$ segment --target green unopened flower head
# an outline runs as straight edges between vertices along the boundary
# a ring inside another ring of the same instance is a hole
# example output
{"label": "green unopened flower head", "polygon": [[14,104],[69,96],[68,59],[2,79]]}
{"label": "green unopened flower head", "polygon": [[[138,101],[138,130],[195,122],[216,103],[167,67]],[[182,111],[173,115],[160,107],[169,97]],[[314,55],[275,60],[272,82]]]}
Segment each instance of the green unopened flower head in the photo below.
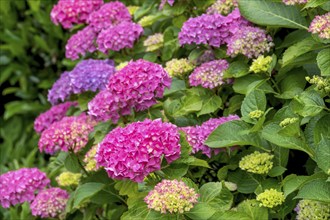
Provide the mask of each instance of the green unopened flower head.
{"label": "green unopened flower head", "polygon": [[97,145],[94,146],[87,152],[83,161],[85,162],[85,167],[86,171],[96,171],[100,168],[97,166],[97,162],[95,158],[95,157],[97,150]]}
{"label": "green unopened flower head", "polygon": [[128,6],[127,8],[130,14],[130,15],[134,15],[134,13],[141,7],[137,6]]}
{"label": "green unopened flower head", "polygon": [[126,62],[122,62],[117,65],[116,68],[117,71],[121,70],[123,68],[128,65],[129,62],[125,61]]}
{"label": "green unopened flower head", "polygon": [[149,16],[145,16],[141,18],[138,22],[138,25],[139,23],[142,27],[146,27],[152,25],[155,21],[157,17],[158,16],[152,15],[147,15]]}
{"label": "green unopened flower head", "polygon": [[298,121],[298,118],[294,117],[292,118],[286,118],[279,123],[281,124],[279,124],[281,127],[285,127]]}
{"label": "green unopened flower head", "polygon": [[274,156],[267,153],[261,153],[257,151],[256,151],[253,153],[243,157],[240,161],[239,163],[239,167],[243,170],[245,170],[252,173],[261,174],[267,174],[269,171],[273,166],[273,162],[271,161]]}
{"label": "green unopened flower head", "polygon": [[269,68],[272,61],[272,57],[271,56],[267,56],[265,57],[262,55],[255,59],[254,59],[251,66],[250,67],[250,72],[259,73],[267,72],[268,68]]}
{"label": "green unopened flower head", "polygon": [[256,199],[257,201],[261,202],[260,206],[263,206],[268,208],[272,208],[282,204],[285,200],[285,197],[283,193],[284,192],[280,192],[272,188],[273,189],[268,189],[258,195]]}
{"label": "green unopened flower head", "polygon": [[308,200],[300,200],[295,209],[293,209],[297,212],[297,216],[296,219],[299,220],[326,220],[330,219],[330,206],[329,204],[316,201]]}
{"label": "green unopened flower head", "polygon": [[236,7],[238,7],[238,1],[236,0],[217,0],[216,2],[207,9],[207,14],[213,14],[218,13],[223,15],[227,15],[228,14]]}
{"label": "green unopened flower head", "polygon": [[312,78],[308,77],[306,77],[306,79],[310,84],[314,84],[316,86],[315,89],[315,90],[319,91],[328,95],[330,94],[330,78],[324,78],[320,76],[314,75]]}
{"label": "green unopened flower head", "polygon": [[79,173],[63,172],[58,177],[57,175],[56,180],[60,186],[75,186],[79,184],[80,179],[82,175]]}
{"label": "green unopened flower head", "polygon": [[254,110],[256,111],[253,111],[249,113],[249,117],[253,119],[258,119],[262,116],[264,115],[264,111],[258,110]]}
{"label": "green unopened flower head", "polygon": [[146,48],[146,51],[149,52],[155,51],[163,47],[164,39],[164,38],[163,34],[159,33],[155,33],[157,34],[151,35],[149,36],[143,43]]}
{"label": "green unopened flower head", "polygon": [[171,77],[176,77],[181,78],[185,75],[191,72],[195,67],[196,66],[187,59],[183,58],[184,59],[173,59],[167,62],[166,65],[165,69]]}

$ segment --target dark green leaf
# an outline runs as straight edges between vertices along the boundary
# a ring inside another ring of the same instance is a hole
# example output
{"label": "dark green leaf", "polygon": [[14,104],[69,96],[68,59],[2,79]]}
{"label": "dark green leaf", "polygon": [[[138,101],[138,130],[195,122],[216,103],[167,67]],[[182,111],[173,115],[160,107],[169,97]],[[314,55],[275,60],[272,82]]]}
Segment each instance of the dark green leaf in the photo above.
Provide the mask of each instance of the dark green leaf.
{"label": "dark green leaf", "polygon": [[74,198],[73,207],[78,209],[79,205],[83,204],[83,202],[87,200],[93,196],[98,192],[104,188],[105,186],[104,184],[100,183],[92,182],[88,182],[90,183],[86,183],[78,187],[74,193]]}
{"label": "dark green leaf", "polygon": [[318,201],[330,203],[330,183],[325,181],[327,180],[325,179],[318,179],[311,181],[302,186],[302,187],[299,191],[295,199],[300,198],[298,199],[302,199],[317,200]]}
{"label": "dark green leaf", "polygon": [[326,48],[319,52],[316,59],[317,59],[317,64],[321,71],[321,75],[324,76],[330,76],[330,48]]}

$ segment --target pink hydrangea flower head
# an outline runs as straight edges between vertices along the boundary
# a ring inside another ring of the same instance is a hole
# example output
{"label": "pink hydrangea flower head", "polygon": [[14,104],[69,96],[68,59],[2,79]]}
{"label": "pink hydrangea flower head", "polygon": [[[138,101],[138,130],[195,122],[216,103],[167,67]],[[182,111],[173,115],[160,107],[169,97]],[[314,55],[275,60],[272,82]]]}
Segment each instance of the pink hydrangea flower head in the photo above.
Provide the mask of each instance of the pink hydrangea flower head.
{"label": "pink hydrangea flower head", "polygon": [[[228,121],[235,120],[239,120],[240,118],[236,115],[231,115],[227,117],[214,118],[210,119],[199,126],[198,125],[194,127],[192,126],[180,128],[180,130],[184,131],[186,134],[186,139],[188,143],[192,146],[192,153],[196,153],[199,151],[211,158],[212,149],[208,147],[208,146],[204,144],[210,134],[220,125]],[[214,153],[216,154],[223,150],[224,149],[214,149]]]}
{"label": "pink hydrangea flower head", "polygon": [[63,151],[67,151],[71,150],[77,153],[81,149],[87,144],[88,140],[88,134],[92,131],[94,126],[96,125],[96,121],[92,120],[88,115],[82,114],[79,116],[73,116],[65,117],[61,120],[50,125],[51,126],[42,132],[40,140],[38,144],[40,152],[44,152],[49,154],[53,154],[59,150]]}
{"label": "pink hydrangea flower head", "polygon": [[54,187],[51,188],[42,190],[43,191],[39,192],[35,199],[31,204],[30,208],[33,216],[38,216],[42,218],[53,218],[57,217],[62,213],[65,211],[66,204],[69,198],[69,196],[68,192],[62,189]]}
{"label": "pink hydrangea flower head", "polygon": [[143,28],[138,24],[131,22],[122,22],[116,26],[110,27],[106,29],[103,29],[98,36],[97,39],[98,50],[106,54],[109,50],[118,51],[124,48],[131,48],[134,46],[134,42],[143,34]]}
{"label": "pink hydrangea flower head", "polygon": [[233,57],[239,54],[243,54],[249,58],[256,58],[261,55],[270,51],[270,48],[274,45],[270,36],[266,34],[266,31],[257,27],[248,26],[244,26],[237,30],[235,35],[229,39],[228,44],[227,54]]}
{"label": "pink hydrangea flower head", "polygon": [[310,23],[309,32],[310,32],[314,34],[318,34],[319,38],[330,39],[330,12],[320,16],[316,16],[313,20],[311,24]]}
{"label": "pink hydrangea flower head", "polygon": [[96,32],[98,32],[109,27],[111,27],[115,26],[124,21],[131,22],[131,16],[128,10],[124,4],[120,2],[116,1],[117,2],[110,2],[105,4],[100,8],[96,11],[92,12],[89,16],[88,21],[89,25],[93,27]]}
{"label": "pink hydrangea flower head", "polygon": [[5,173],[0,176],[0,203],[2,207],[7,208],[14,205],[23,203],[27,201],[30,202],[35,198],[35,192],[44,189],[50,182],[45,173],[41,172],[38,168],[23,168]]}
{"label": "pink hydrangea flower head", "polygon": [[95,10],[96,10],[103,4],[103,0],[59,0],[57,4],[53,7],[50,15],[51,17],[52,22],[57,25],[60,24],[66,29],[70,28],[74,25],[72,24],[77,24],[84,23],[87,19],[88,15]]}
{"label": "pink hydrangea flower head", "polygon": [[64,117],[65,117],[68,110],[71,106],[75,106],[78,104],[75,102],[67,102],[53,106],[47,111],[43,113],[42,113],[35,119],[34,124],[34,128],[37,133],[41,133],[46,129],[53,123],[60,120]]}
{"label": "pink hydrangea flower head", "polygon": [[223,15],[227,15],[228,14],[236,7],[238,7],[238,1],[236,0],[218,0],[208,8],[206,12],[208,14],[213,14],[218,13]]}
{"label": "pink hydrangea flower head", "polygon": [[173,5],[175,1],[176,0],[161,0],[161,2],[159,6],[159,11],[160,9],[161,11],[167,2],[170,6],[174,6]]}
{"label": "pink hydrangea flower head", "polygon": [[160,119],[154,120],[147,119],[142,122],[135,122],[130,124],[123,128],[119,127],[116,128],[109,133],[100,144],[96,155],[96,159],[99,166],[103,166],[111,178],[120,179],[130,179],[136,182],[142,182],[145,177],[150,173],[160,169],[163,156],[169,164],[180,157],[180,145],[179,141],[180,137],[176,126],[170,123],[163,123]]}
{"label": "pink hydrangea flower head", "polygon": [[205,63],[204,63],[199,67],[197,67],[189,77],[189,82],[191,86],[196,86],[201,85],[202,87],[212,89],[217,87],[227,82],[223,79],[224,71],[229,67],[229,63],[225,60],[215,60]]}
{"label": "pink hydrangea flower head", "polygon": [[301,4],[305,4],[310,0],[282,0],[283,3],[287,5],[292,5]]}
{"label": "pink hydrangea flower head", "polygon": [[168,212],[173,213],[183,213],[188,211],[198,202],[197,200],[199,196],[194,189],[187,186],[183,181],[173,180],[163,180],[155,186],[144,199],[147,204],[149,209],[153,209],[160,212],[164,214]]}
{"label": "pink hydrangea flower head", "polygon": [[84,56],[87,52],[92,53],[96,51],[96,47],[94,42],[97,36],[97,34],[91,26],[88,26],[83,29],[79,31],[75,34],[71,36],[67,43],[65,47],[66,51],[65,56],[69,59],[74,60],[79,59],[79,55]]}

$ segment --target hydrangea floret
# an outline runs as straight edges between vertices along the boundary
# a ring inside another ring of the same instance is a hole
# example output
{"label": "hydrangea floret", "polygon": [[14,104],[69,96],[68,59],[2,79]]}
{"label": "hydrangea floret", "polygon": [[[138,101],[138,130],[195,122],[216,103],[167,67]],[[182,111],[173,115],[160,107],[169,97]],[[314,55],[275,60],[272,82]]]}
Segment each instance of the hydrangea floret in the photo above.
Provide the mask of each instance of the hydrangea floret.
{"label": "hydrangea floret", "polygon": [[284,192],[280,192],[272,188],[271,189],[267,189],[263,192],[258,195],[256,199],[258,201],[262,204],[259,205],[265,207],[269,208],[273,208],[280,205],[285,201],[285,197],[283,193]]}
{"label": "hydrangea floret", "polygon": [[206,12],[208,14],[213,14],[218,13],[224,15],[226,15],[230,13],[234,8],[238,7],[238,1],[236,0],[218,0],[208,8]]}
{"label": "hydrangea floret", "polygon": [[265,57],[262,55],[255,59],[254,59],[250,67],[250,72],[259,73],[267,72],[267,71],[270,67],[271,61],[272,63],[272,58],[271,56],[267,56]]}
{"label": "hydrangea floret", "polygon": [[165,179],[156,185],[153,190],[151,190],[144,200],[147,204],[149,209],[152,209],[162,213],[182,213],[187,212],[197,203],[198,195],[193,188],[188,187],[183,181],[173,180],[167,180]]}
{"label": "hydrangea floret", "polygon": [[185,58],[181,58],[183,59],[173,59],[167,62],[166,65],[165,69],[170,76],[173,77],[182,78],[187,74],[191,72],[195,67],[195,65],[187,59]]}
{"label": "hydrangea floret", "polygon": [[64,212],[69,196],[69,194],[65,190],[58,188],[52,187],[54,188],[45,189],[38,193],[38,194],[30,206],[31,210],[33,216],[38,216],[42,218],[53,218],[57,217]]}
{"label": "hydrangea floret", "polygon": [[57,175],[56,180],[60,187],[61,186],[65,186],[63,187],[70,186],[77,186],[79,183],[80,179],[82,175],[83,174],[77,173],[67,172],[63,172],[58,176]]}
{"label": "hydrangea floret", "polygon": [[35,119],[34,124],[34,128],[36,132],[40,134],[41,133],[51,125],[51,124],[60,120],[64,117],[65,117],[67,112],[69,108],[73,106],[77,106],[77,102],[67,102],[53,106],[48,110],[46,112],[42,113]]}
{"label": "hydrangea floret", "polygon": [[127,6],[128,12],[129,10],[130,15],[134,15],[134,13],[141,7],[137,6]]}
{"label": "hydrangea floret", "polygon": [[315,90],[319,91],[327,95],[330,95],[330,78],[324,78],[320,76],[314,75],[311,79],[308,75],[305,79],[311,84],[314,84],[315,86]]}
{"label": "hydrangea floret", "polygon": [[195,69],[189,77],[189,82],[191,86],[197,86],[201,85],[202,87],[212,89],[222,85],[226,83],[227,82],[223,77],[225,70],[229,67],[229,63],[225,60],[214,60],[203,64]]}
{"label": "hydrangea floret", "polygon": [[163,123],[160,119],[154,120],[147,119],[141,122],[135,122],[130,124],[123,128],[119,127],[116,128],[109,133],[100,144],[96,156],[97,164],[104,167],[110,177],[116,179],[130,179],[136,182],[142,182],[145,177],[150,173],[160,169],[162,160],[164,157],[169,164],[180,157],[180,145],[179,141],[180,137],[176,126],[170,123]]}
{"label": "hydrangea floret", "polygon": [[274,156],[267,153],[261,153],[257,151],[253,152],[253,153],[243,157],[240,161],[239,163],[239,167],[243,170],[245,170],[252,173],[261,174],[266,174],[271,170],[273,166],[273,162],[270,160],[272,160]]}
{"label": "hydrangea floret", "polygon": [[100,168],[97,165],[97,163],[96,158],[95,158],[98,146],[96,145],[92,147],[86,154],[83,161],[84,161],[85,165],[84,167],[86,171],[90,172],[92,171],[96,171]]}
{"label": "hydrangea floret", "polygon": [[143,43],[143,44],[146,48],[146,51],[149,52],[155,51],[163,47],[164,39],[164,35],[161,33],[156,33],[156,34],[148,36],[148,37]]}
{"label": "hydrangea floret", "polygon": [[252,119],[258,119],[264,115],[264,111],[260,110],[255,110],[249,113],[249,117]]}
{"label": "hydrangea floret", "polygon": [[41,172],[38,168],[21,168],[21,169],[5,173],[0,176],[0,203],[3,208],[8,208],[17,204],[21,204],[25,202],[31,202],[35,197],[35,193],[49,185],[50,181],[47,177],[45,173]]}
{"label": "hydrangea floret", "polygon": [[317,201],[309,200],[305,199],[307,200],[300,200],[295,209],[293,210],[297,212],[296,220],[326,220],[330,219],[330,208],[329,204]]}
{"label": "hydrangea floret", "polygon": [[299,120],[298,118],[294,117],[292,118],[286,118],[281,121],[279,125],[282,127],[285,127],[291,124],[293,124]]}
{"label": "hydrangea floret", "polygon": [[318,34],[319,37],[325,39],[330,39],[330,12],[327,13],[323,15],[316,16],[311,23],[309,27],[309,32],[313,33],[314,34]]}
{"label": "hydrangea floret", "polygon": [[287,5],[292,5],[301,4],[305,4],[310,0],[282,0],[283,3]]}

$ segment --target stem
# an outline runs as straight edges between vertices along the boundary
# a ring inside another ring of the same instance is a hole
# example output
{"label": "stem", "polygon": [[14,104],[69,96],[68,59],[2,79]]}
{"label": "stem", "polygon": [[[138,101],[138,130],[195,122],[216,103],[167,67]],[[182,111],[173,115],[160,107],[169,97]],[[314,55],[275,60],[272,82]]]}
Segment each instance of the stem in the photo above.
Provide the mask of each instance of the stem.
{"label": "stem", "polygon": [[103,190],[116,197],[120,200],[127,206],[128,206],[126,201],[120,196],[110,191],[103,189]]}
{"label": "stem", "polygon": [[88,177],[89,175],[87,171],[86,171],[80,160],[78,156],[76,155],[75,154],[72,148],[69,148],[69,152],[72,153],[68,155],[71,156],[76,157],[78,162],[79,166]]}
{"label": "stem", "polygon": [[274,80],[275,79],[272,79],[271,77],[269,78],[271,82],[272,82],[274,86],[276,91],[278,92],[276,93],[280,93],[280,90],[277,84]]}

